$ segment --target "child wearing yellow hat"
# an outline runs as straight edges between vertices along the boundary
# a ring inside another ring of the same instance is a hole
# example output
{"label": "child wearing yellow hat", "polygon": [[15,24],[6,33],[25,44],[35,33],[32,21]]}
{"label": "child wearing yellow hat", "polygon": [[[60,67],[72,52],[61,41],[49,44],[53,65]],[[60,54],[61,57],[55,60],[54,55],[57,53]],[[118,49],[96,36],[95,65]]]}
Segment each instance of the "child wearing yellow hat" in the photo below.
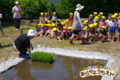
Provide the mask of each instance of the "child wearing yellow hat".
{"label": "child wearing yellow hat", "polygon": [[93,16],[94,15],[90,14],[88,20],[89,25],[90,24],[94,23]]}
{"label": "child wearing yellow hat", "polygon": [[34,29],[36,33],[36,36],[40,36],[41,32],[40,24],[36,24],[35,27],[35,29]]}
{"label": "child wearing yellow hat", "polygon": [[57,12],[53,12],[53,14],[51,20],[53,23],[56,23],[57,18],[56,13]]}
{"label": "child wearing yellow hat", "polygon": [[68,20],[72,22],[73,20],[73,13],[69,13],[69,17]]}
{"label": "child wearing yellow hat", "polygon": [[45,24],[41,24],[41,36],[40,34],[41,38],[44,34],[45,36],[45,32],[46,33],[48,29],[46,25]]}
{"label": "child wearing yellow hat", "polygon": [[98,39],[100,30],[98,27],[98,23],[94,23],[93,26],[94,26],[95,34],[95,39]]}
{"label": "child wearing yellow hat", "polygon": [[117,25],[116,21],[114,21],[115,17],[113,14],[110,19],[107,23],[109,35],[108,39],[109,41],[114,42],[115,33]]}
{"label": "child wearing yellow hat", "polygon": [[45,22],[44,12],[43,14],[41,11],[39,19],[40,23],[39,21],[40,24],[44,24]]}
{"label": "child wearing yellow hat", "polygon": [[100,12],[98,16],[99,16],[98,24],[100,22],[103,15],[103,12]]}
{"label": "child wearing yellow hat", "polygon": [[97,16],[94,17],[94,22],[97,23],[98,23],[99,17]]}
{"label": "child wearing yellow hat", "polygon": [[114,21],[118,22],[119,18],[119,14],[118,13],[114,13],[115,18]]}
{"label": "child wearing yellow hat", "polygon": [[47,26],[48,30],[46,32],[44,36],[47,36],[50,37],[54,35],[51,35],[52,29],[56,26],[53,24],[47,24]]}
{"label": "child wearing yellow hat", "polygon": [[99,14],[96,12],[93,13],[94,17],[95,17]]}
{"label": "child wearing yellow hat", "polygon": [[88,30],[84,27],[83,29],[82,27],[82,37],[85,38],[85,42],[87,40],[88,36],[88,32],[85,30]]}
{"label": "child wearing yellow hat", "polygon": [[89,31],[88,29],[89,33],[89,37],[88,35],[89,38],[89,41],[93,41],[95,37],[95,29],[93,24],[90,24],[89,27]]}
{"label": "child wearing yellow hat", "polygon": [[48,19],[48,13],[45,13],[45,23],[47,23]]}
{"label": "child wearing yellow hat", "polygon": [[107,37],[107,33],[106,26],[102,26],[100,30],[99,38],[99,42],[103,42],[106,41]]}
{"label": "child wearing yellow hat", "polygon": [[106,26],[105,18],[106,20],[105,16],[102,16],[100,21],[99,22],[99,28],[101,28],[101,26]]}
{"label": "child wearing yellow hat", "polygon": [[71,26],[69,27],[68,28],[68,37],[71,37],[73,32],[72,31],[72,26]]}

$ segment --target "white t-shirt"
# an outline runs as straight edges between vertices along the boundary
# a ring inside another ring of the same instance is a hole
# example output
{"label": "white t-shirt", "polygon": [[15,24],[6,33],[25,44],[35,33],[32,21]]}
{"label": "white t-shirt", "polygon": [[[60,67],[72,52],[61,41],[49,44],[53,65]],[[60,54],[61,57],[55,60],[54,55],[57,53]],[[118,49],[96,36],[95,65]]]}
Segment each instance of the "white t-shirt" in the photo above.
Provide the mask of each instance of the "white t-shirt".
{"label": "white t-shirt", "polygon": [[57,16],[52,16],[52,21],[56,21],[57,20]]}
{"label": "white t-shirt", "polygon": [[114,21],[110,20],[108,22],[107,20],[108,27],[116,27],[117,25],[118,24]]}

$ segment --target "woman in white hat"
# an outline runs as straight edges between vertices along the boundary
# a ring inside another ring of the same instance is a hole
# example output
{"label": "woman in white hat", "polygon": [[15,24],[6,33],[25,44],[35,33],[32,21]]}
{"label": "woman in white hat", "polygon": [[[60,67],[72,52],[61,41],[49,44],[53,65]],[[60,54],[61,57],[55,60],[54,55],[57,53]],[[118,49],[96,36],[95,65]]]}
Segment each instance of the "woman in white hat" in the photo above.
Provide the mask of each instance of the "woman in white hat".
{"label": "woman in white hat", "polygon": [[83,26],[81,20],[80,21],[80,16],[79,12],[85,7],[80,4],[77,4],[76,7],[74,14],[73,24],[72,27],[73,33],[71,37],[69,42],[70,44],[74,44],[73,41],[73,40],[75,36],[75,34],[78,34],[80,37],[83,44],[85,44],[86,43],[84,38],[83,38],[81,34],[82,26]]}
{"label": "woman in white hat", "polygon": [[32,30],[29,30],[27,34],[23,34],[18,37],[14,42],[13,45],[14,49],[19,51],[20,52],[19,56],[22,57],[24,57],[24,54],[25,56],[27,51],[30,55],[31,53],[30,48],[32,48],[33,50],[33,48],[30,42],[30,39],[32,39],[36,36],[36,32],[35,31],[31,29]]}
{"label": "woman in white hat", "polygon": [[20,12],[21,10],[19,6],[19,2],[15,2],[15,5],[12,9],[13,16],[14,22],[14,23],[16,30],[20,29],[20,22],[21,16]]}

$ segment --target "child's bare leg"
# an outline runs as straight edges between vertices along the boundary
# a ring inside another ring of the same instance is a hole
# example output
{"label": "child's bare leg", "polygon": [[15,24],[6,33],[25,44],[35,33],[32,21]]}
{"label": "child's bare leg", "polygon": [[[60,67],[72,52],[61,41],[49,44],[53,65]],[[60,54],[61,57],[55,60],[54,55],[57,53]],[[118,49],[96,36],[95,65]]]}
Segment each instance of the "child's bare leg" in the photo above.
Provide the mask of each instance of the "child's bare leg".
{"label": "child's bare leg", "polygon": [[102,36],[100,33],[99,38],[99,42],[101,42]]}
{"label": "child's bare leg", "polygon": [[109,32],[108,40],[111,41],[112,35],[113,34]]}
{"label": "child's bare leg", "polygon": [[60,42],[61,40],[61,39],[58,35],[57,38]]}
{"label": "child's bare leg", "polygon": [[118,33],[117,43],[118,42],[120,41],[120,33]]}
{"label": "child's bare leg", "polygon": [[114,42],[115,34],[116,33],[112,33],[112,41],[110,42]]}

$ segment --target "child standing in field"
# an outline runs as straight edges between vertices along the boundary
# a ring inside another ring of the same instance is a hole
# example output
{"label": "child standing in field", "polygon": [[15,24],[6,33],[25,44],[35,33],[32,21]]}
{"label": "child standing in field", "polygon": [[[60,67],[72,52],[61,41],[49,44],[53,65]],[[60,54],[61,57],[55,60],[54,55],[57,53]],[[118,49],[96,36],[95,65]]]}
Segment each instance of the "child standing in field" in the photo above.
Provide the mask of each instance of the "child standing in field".
{"label": "child standing in field", "polygon": [[114,22],[115,17],[116,16],[112,15],[110,21],[107,22],[109,35],[108,40],[112,42],[114,42],[115,32],[116,27],[117,25],[115,21]]}
{"label": "child standing in field", "polygon": [[54,23],[56,23],[57,18],[56,13],[57,12],[53,12],[53,17],[52,15],[51,21]]}
{"label": "child standing in field", "polygon": [[40,13],[40,18],[39,16],[40,24],[44,24],[45,22],[45,20],[44,13]]}

